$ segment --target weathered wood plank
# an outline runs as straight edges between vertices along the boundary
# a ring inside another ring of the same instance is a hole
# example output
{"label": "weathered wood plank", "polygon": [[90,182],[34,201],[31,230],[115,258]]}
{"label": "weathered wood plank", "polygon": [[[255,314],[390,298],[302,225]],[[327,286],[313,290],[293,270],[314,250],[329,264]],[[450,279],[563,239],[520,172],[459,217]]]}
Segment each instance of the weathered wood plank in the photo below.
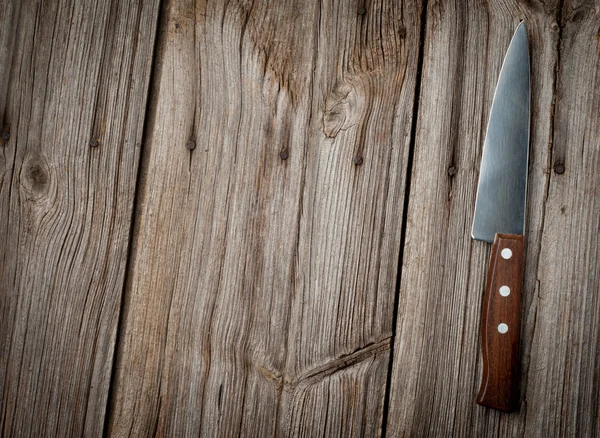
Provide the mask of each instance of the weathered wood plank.
{"label": "weathered wood plank", "polygon": [[565,1],[561,18],[560,64],[557,73],[555,111],[551,155],[548,169],[549,181],[539,259],[536,276],[538,283],[531,307],[535,310],[535,323],[531,345],[529,371],[524,392],[527,402],[525,431],[527,435],[568,436],[594,437],[600,434],[600,262],[599,254],[600,210],[600,47],[600,2]]}
{"label": "weathered wood plank", "polygon": [[3,133],[0,142],[0,428],[3,436],[100,436],[103,429],[116,331],[123,286],[133,202],[155,30],[158,1],[7,1],[0,3],[0,117]]}
{"label": "weathered wood plank", "polygon": [[[409,203],[393,369],[388,430],[392,436],[595,436],[598,432],[599,307],[598,290],[598,183],[598,116],[599,104],[598,7],[592,3],[572,4],[503,1],[483,4],[472,2],[466,9],[445,1],[429,4],[426,17],[425,51],[414,164]],[[519,19],[527,20],[532,58],[532,120],[530,168],[528,192],[527,244],[522,313],[521,363],[522,375],[520,412],[512,414],[501,414],[474,404],[480,378],[480,314],[490,246],[470,239],[470,231],[482,145],[492,97],[503,56]]]}
{"label": "weathered wood plank", "polygon": [[[418,2],[373,1],[269,2],[172,0],[162,26],[154,110],[142,167],[142,183],[124,320],[109,431],[115,435],[215,436],[329,435],[376,435],[381,428],[400,236],[405,174],[411,130],[421,11]],[[318,410],[320,421],[310,421]]]}

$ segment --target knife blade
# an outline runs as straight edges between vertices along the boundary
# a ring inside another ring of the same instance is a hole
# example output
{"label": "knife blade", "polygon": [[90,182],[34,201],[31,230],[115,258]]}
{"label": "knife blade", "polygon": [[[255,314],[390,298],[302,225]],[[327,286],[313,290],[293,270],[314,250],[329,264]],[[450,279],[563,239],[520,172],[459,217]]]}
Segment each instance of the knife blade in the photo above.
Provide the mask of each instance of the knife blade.
{"label": "knife blade", "polygon": [[525,215],[529,146],[530,110],[530,69],[527,31],[525,23],[521,22],[515,31],[505,56],[492,103],[483,150],[472,231],[472,237],[477,240],[493,243],[482,311],[481,330],[481,343],[483,370],[477,404],[507,412],[514,410],[519,404],[518,379],[521,292],[523,277]]}

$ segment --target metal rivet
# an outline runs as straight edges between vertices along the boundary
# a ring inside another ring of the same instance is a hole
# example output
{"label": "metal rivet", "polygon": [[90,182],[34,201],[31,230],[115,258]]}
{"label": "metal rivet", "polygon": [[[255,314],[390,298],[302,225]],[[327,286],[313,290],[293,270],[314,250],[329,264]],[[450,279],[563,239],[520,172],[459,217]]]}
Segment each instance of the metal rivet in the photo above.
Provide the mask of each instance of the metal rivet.
{"label": "metal rivet", "polygon": [[510,295],[510,288],[507,286],[501,286],[499,290],[499,293],[502,295],[500,296],[506,297]]}
{"label": "metal rivet", "polygon": [[10,133],[6,128],[2,133],[2,140],[6,142],[10,139]]}
{"label": "metal rivet", "polygon": [[512,251],[508,248],[504,248],[501,252],[501,254],[502,258],[506,259],[510,259],[512,256]]}
{"label": "metal rivet", "polygon": [[94,138],[95,139],[91,139],[89,143],[89,146],[93,148],[98,147],[100,143],[99,140]]}
{"label": "metal rivet", "polygon": [[362,157],[357,155],[353,159],[353,163],[358,166],[359,164],[360,166],[363,162],[363,158]]}
{"label": "metal rivet", "polygon": [[364,15],[366,12],[365,8],[361,6],[358,10],[358,14],[360,15]]}
{"label": "metal rivet", "polygon": [[283,160],[286,160],[289,156],[288,152],[284,150],[279,153],[279,157]]}
{"label": "metal rivet", "polygon": [[195,149],[196,148],[196,144],[194,140],[190,139],[187,143],[186,146],[190,151]]}
{"label": "metal rivet", "polygon": [[448,170],[448,174],[449,176],[453,176],[456,175],[457,171],[456,167],[455,166],[451,166]]}
{"label": "metal rivet", "polygon": [[563,174],[565,170],[565,168],[564,164],[560,163],[556,163],[554,167],[554,170],[556,174]]}
{"label": "metal rivet", "polygon": [[504,323],[502,323],[498,325],[498,332],[502,334],[504,334],[508,332],[508,325]]}

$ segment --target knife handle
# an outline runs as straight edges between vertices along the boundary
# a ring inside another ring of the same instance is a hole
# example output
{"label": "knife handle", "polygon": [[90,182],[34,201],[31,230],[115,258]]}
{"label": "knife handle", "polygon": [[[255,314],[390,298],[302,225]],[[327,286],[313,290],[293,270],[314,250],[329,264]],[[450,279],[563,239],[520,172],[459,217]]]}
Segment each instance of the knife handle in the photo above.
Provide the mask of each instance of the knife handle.
{"label": "knife handle", "polygon": [[519,403],[518,380],[521,295],[523,276],[524,248],[524,237],[520,235],[504,234],[496,234],[492,249],[482,313],[481,332],[483,367],[482,381],[477,399],[477,403],[483,406],[506,412],[510,412],[517,408]]}

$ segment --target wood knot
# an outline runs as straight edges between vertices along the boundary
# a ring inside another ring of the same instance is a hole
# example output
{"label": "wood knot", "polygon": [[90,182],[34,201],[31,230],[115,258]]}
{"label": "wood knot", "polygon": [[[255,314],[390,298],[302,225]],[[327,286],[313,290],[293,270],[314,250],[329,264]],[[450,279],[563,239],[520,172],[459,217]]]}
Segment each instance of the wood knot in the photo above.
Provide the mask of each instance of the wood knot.
{"label": "wood knot", "polygon": [[364,104],[364,98],[357,88],[351,84],[346,83],[342,84],[338,84],[326,99],[325,108],[323,115],[323,131],[327,138],[335,138],[340,131],[345,131],[358,123],[362,115]]}
{"label": "wood knot", "polygon": [[557,162],[554,166],[554,170],[556,174],[563,174],[565,170],[565,167],[563,163]]}
{"label": "wood knot", "polygon": [[35,198],[45,195],[48,187],[50,178],[47,166],[43,160],[39,159],[30,159],[25,165],[23,169],[23,173],[21,177],[21,181],[24,188]]}
{"label": "wood knot", "polygon": [[402,25],[401,25],[398,30],[398,34],[399,38],[404,39],[406,36],[406,28]]}
{"label": "wood knot", "polygon": [[569,23],[570,22],[578,23],[584,20],[587,16],[589,12],[587,8],[585,7],[579,7],[573,11],[573,13],[568,19]]}

